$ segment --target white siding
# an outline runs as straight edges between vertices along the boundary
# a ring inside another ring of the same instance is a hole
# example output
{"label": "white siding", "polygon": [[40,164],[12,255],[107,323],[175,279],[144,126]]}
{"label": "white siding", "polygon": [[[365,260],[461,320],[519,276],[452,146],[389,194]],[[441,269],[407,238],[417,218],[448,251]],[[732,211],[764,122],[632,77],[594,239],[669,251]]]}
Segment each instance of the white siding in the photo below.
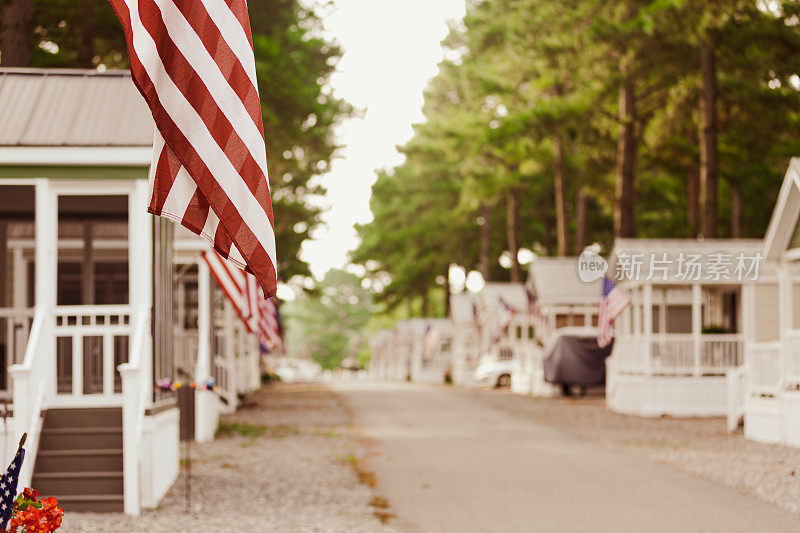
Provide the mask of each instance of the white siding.
{"label": "white siding", "polygon": [[754,285],[754,316],[755,328],[754,337],[756,342],[771,342],[779,339],[779,316],[778,297],[779,293],[778,284]]}

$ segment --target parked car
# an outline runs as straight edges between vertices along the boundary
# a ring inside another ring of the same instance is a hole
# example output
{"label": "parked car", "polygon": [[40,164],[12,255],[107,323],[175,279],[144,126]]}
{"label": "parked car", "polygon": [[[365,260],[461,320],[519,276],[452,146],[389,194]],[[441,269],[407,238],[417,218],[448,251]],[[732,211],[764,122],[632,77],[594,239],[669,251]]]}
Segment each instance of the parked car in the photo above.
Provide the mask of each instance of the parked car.
{"label": "parked car", "polygon": [[561,386],[565,396],[582,397],[586,394],[588,387],[603,385],[605,381],[605,359],[610,356],[613,347],[613,343],[603,348],[597,347],[597,329],[585,327],[566,327],[558,330],[545,348],[543,365],[545,381]]}
{"label": "parked car", "polygon": [[476,368],[473,374],[473,379],[478,386],[492,388],[511,388],[511,377],[513,365],[513,360],[500,360],[481,364]]}
{"label": "parked car", "polygon": [[308,382],[318,380],[322,372],[321,367],[316,363],[310,360],[289,358],[281,358],[273,368],[274,373],[278,375],[283,382]]}

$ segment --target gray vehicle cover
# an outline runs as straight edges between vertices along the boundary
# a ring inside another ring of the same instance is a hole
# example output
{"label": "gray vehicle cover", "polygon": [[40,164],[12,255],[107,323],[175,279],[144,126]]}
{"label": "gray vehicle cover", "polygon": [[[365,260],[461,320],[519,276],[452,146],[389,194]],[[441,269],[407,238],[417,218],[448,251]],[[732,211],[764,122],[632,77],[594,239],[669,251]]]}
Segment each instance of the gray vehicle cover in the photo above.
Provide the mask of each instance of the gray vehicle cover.
{"label": "gray vehicle cover", "polygon": [[543,363],[545,382],[588,386],[604,384],[605,380],[605,359],[611,354],[613,343],[604,348],[598,348],[596,337],[575,336],[565,335],[557,339],[554,344],[550,346]]}

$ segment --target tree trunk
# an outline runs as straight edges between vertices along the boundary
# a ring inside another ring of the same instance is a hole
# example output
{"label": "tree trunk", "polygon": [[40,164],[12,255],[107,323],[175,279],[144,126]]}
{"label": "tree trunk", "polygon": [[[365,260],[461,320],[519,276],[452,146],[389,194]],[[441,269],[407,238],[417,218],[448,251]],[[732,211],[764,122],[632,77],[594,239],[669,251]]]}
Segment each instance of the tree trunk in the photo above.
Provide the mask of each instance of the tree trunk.
{"label": "tree trunk", "polygon": [[26,67],[30,65],[30,59],[33,42],[33,33],[32,28],[34,4],[33,0],[5,0],[2,12],[2,26],[0,30],[0,64],[4,67]]}
{"label": "tree trunk", "polygon": [[702,86],[700,102],[701,119],[700,132],[700,202],[702,213],[701,236],[708,238],[715,238],[717,231],[717,223],[718,157],[717,126],[716,104],[717,94],[717,84],[716,61],[714,45],[710,39],[706,38],[702,44],[701,57],[701,66]]}
{"label": "tree trunk", "polygon": [[444,317],[450,317],[450,307],[451,293],[451,289],[449,281],[449,271],[447,271],[445,275],[446,280],[445,285],[445,295],[444,308],[445,312],[444,313]]}
{"label": "tree trunk", "polygon": [[687,214],[688,236],[695,239],[699,233],[699,170],[696,165],[692,164],[687,170]]}
{"label": "tree trunk", "polygon": [[576,201],[576,224],[574,248],[574,253],[578,255],[582,252],[586,245],[586,206],[587,200],[585,190],[583,186],[579,186],[577,190]]}
{"label": "tree trunk", "polygon": [[485,281],[490,281],[491,273],[491,215],[492,207],[487,203],[482,203],[480,209],[480,216],[483,221],[480,230],[479,269]]}
{"label": "tree trunk", "polygon": [[741,238],[741,228],[742,204],[741,189],[739,185],[731,184],[731,237],[735,239]]}
{"label": "tree trunk", "polygon": [[429,291],[425,288],[421,293],[421,316],[425,317],[429,316]]}
{"label": "tree trunk", "polygon": [[80,24],[77,29],[78,37],[77,66],[81,68],[85,68],[89,69],[94,67],[93,59],[94,57],[94,38],[95,30],[94,23],[96,16],[94,12],[95,6],[95,0],[81,0],[81,8],[83,15],[81,18]]}
{"label": "tree trunk", "polygon": [[507,194],[507,213],[506,226],[507,246],[511,256],[512,261],[511,268],[511,282],[517,282],[522,281],[521,269],[517,257],[519,249],[519,215],[518,211],[519,203],[519,191],[515,189],[510,189]]}
{"label": "tree trunk", "polygon": [[554,139],[554,154],[555,158],[554,173],[554,187],[556,223],[557,256],[565,256],[567,252],[567,227],[564,197],[565,187],[565,156],[562,137],[560,132],[556,132]]}
{"label": "tree trunk", "polygon": [[636,156],[637,148],[635,94],[634,81],[626,73],[627,68],[622,64],[621,68],[623,76],[619,97],[619,117],[621,124],[621,128],[618,140],[617,159],[617,175],[615,195],[614,226],[615,237],[635,237],[634,209]]}

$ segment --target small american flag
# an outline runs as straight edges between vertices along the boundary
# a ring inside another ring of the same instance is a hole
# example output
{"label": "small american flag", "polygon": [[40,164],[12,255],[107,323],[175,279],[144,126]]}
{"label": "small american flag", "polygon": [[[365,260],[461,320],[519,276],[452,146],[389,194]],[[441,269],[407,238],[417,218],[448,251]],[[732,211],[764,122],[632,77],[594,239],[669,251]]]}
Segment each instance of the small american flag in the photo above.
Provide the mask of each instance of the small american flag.
{"label": "small american flag", "polygon": [[528,301],[529,323],[534,326],[535,333],[541,337],[545,337],[545,332],[547,328],[547,322],[546,318],[542,313],[536,296],[530,290],[526,288],[526,292]]}
{"label": "small american flag", "polygon": [[495,343],[499,342],[501,338],[507,331],[516,313],[516,309],[507,303],[503,298],[498,298],[499,310],[499,330],[494,340]]}
{"label": "small american flag", "polygon": [[133,80],[149,106],[155,122],[154,151],[150,176],[151,190],[150,213],[176,221],[191,231],[206,238],[220,255],[255,275],[266,296],[275,294],[277,285],[275,236],[267,169],[266,150],[248,10],[246,0],[109,0],[123,26]]}
{"label": "small american flag", "polygon": [[273,298],[267,299],[260,298],[258,304],[259,311],[258,326],[258,337],[261,350],[265,353],[283,349],[283,341],[281,333],[281,321],[279,312]]}
{"label": "small american flag", "polygon": [[614,321],[630,303],[630,295],[625,291],[615,285],[613,281],[606,276],[604,276],[602,291],[602,299],[600,304],[598,320],[598,332],[597,343],[600,348],[608,346],[613,339],[612,325]]}
{"label": "small american flag", "polygon": [[23,446],[25,437],[23,435],[23,439],[15,456],[5,473],[0,479],[0,529],[5,530],[13,513],[15,500],[17,495],[17,486],[25,453]]}
{"label": "small american flag", "polygon": [[248,288],[248,275],[236,266],[228,263],[214,250],[202,252],[202,259],[206,262],[213,277],[240,318],[249,332],[253,332],[250,320],[252,313],[249,299],[252,288]]}
{"label": "small american flag", "polygon": [[442,339],[442,333],[438,329],[427,325],[423,339],[423,356],[426,360],[432,358],[437,349],[438,349]]}
{"label": "small american flag", "polygon": [[473,334],[476,340],[478,340],[481,338],[482,328],[482,314],[480,311],[479,307],[476,303],[472,303],[472,314],[473,322],[472,320],[473,328]]}

